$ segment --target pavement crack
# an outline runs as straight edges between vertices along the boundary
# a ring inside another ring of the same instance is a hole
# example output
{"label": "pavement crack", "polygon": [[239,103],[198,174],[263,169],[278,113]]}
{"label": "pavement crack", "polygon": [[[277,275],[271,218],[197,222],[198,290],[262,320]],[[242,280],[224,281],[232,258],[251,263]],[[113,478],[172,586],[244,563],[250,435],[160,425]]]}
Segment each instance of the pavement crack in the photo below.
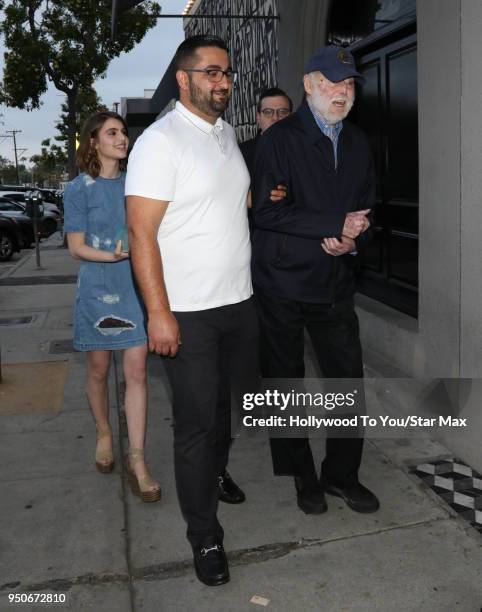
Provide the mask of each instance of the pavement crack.
{"label": "pavement crack", "polygon": [[[233,551],[227,554],[228,559],[231,566],[238,566],[261,562],[281,557],[286,555],[298,548],[303,548],[303,541],[299,542],[291,542],[270,544],[254,548],[244,549]],[[136,569],[132,575],[133,580],[144,580],[148,581],[159,580],[166,580],[182,576],[193,571],[193,560],[184,560],[182,561],[156,564]]]}
{"label": "pavement crack", "polygon": [[[129,593],[131,609],[133,612],[136,608],[135,603],[135,595],[132,583],[132,574],[130,530],[130,521],[129,508],[127,502],[127,497],[125,473],[125,467],[123,462],[121,462],[121,480],[122,500],[124,515],[124,534],[125,538],[124,543],[125,556],[127,568],[129,575]],[[123,436],[126,432],[126,423],[123,427],[122,392],[122,384],[119,374],[119,366],[116,352],[114,350],[113,357],[113,367],[115,395],[115,404],[119,422],[118,435],[118,444],[121,458],[124,454],[123,443]]]}
{"label": "pavement crack", "polygon": [[[129,566],[129,573],[105,574],[85,574],[72,579],[62,578],[52,579],[29,585],[9,582],[0,586],[0,592],[20,588],[25,591],[43,591],[48,590],[65,592],[76,586],[86,586],[127,583],[131,591],[136,581],[162,581],[181,577],[193,572],[193,563],[191,559],[172,562],[160,563],[133,569]],[[312,539],[303,539],[298,541],[282,542],[264,545],[257,547],[237,550],[228,553],[228,560],[232,567],[264,562],[283,557],[295,551],[324,546],[329,544],[346,540],[372,536],[392,531],[434,524],[444,521],[456,521],[456,517],[441,517],[426,521],[420,521],[408,524],[384,528],[365,533],[354,534],[326,540]]]}

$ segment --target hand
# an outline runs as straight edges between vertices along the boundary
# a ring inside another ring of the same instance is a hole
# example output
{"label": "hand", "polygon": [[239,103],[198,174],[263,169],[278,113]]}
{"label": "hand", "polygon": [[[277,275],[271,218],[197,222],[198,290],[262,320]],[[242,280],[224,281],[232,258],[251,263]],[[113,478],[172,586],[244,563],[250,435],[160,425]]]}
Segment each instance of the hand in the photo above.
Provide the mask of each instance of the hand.
{"label": "hand", "polygon": [[122,240],[117,240],[116,245],[113,255],[115,261],[124,259],[129,258],[129,253],[121,250],[122,248]]}
{"label": "hand", "polygon": [[338,256],[355,251],[356,247],[354,240],[348,237],[342,236],[341,242],[335,238],[325,238],[321,244],[324,251],[328,254],[334,256]]}
{"label": "hand", "polygon": [[285,198],[287,195],[287,188],[285,185],[279,184],[275,189],[271,190],[270,195],[270,200],[274,202],[278,202]]}
{"label": "hand", "polygon": [[181,343],[178,323],[172,312],[164,311],[166,312],[149,315],[147,328],[149,345],[149,350],[161,355],[174,357],[177,354],[179,346]]}
{"label": "hand", "polygon": [[343,235],[353,239],[362,233],[367,230],[370,224],[366,216],[370,211],[370,209],[366,209],[364,210],[351,212],[346,214],[345,222],[342,231]]}

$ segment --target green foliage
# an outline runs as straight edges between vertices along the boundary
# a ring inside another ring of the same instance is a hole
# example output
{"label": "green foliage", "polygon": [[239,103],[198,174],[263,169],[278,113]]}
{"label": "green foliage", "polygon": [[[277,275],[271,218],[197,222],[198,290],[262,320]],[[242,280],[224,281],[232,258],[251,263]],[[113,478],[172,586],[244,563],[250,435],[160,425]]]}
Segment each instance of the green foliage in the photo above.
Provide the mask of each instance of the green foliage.
{"label": "green foliage", "polygon": [[[17,175],[16,171],[15,164],[6,158],[0,155],[0,184],[10,185],[17,184]],[[30,173],[24,164],[19,164],[19,172],[20,180],[21,184],[29,182],[31,177]]]}
{"label": "green foliage", "polygon": [[47,183],[51,186],[57,186],[63,179],[67,165],[67,157],[63,148],[55,144],[51,144],[50,139],[45,139],[42,143],[41,153],[31,157],[30,161],[33,165],[31,169],[32,176],[35,183],[43,185]]}
{"label": "green foliage", "polygon": [[6,47],[2,94],[6,104],[20,108],[37,108],[40,104],[40,97],[46,91],[49,80],[53,81],[57,89],[66,93],[91,86],[93,82],[104,74],[111,59],[131,50],[144,36],[148,29],[155,25],[155,20],[148,15],[159,11],[159,5],[148,1],[119,16],[115,41],[110,40],[111,0],[48,0],[12,0],[5,3],[5,18],[0,28],[4,36]]}
{"label": "green foliage", "polygon": [[148,15],[159,12],[160,8],[156,2],[147,1],[118,17],[116,40],[110,39],[111,0],[0,0],[0,8],[4,8],[4,19],[0,26],[0,31],[4,37],[6,49],[4,56],[3,82],[0,88],[0,102],[9,106],[29,110],[40,107],[42,97],[51,81],[58,90],[66,93],[69,107],[69,167],[72,175],[74,160],[75,127],[73,123],[76,116],[77,96],[81,90],[88,91],[96,79],[104,76],[110,61],[124,52],[130,51],[144,36],[148,29],[154,26],[156,20]]}

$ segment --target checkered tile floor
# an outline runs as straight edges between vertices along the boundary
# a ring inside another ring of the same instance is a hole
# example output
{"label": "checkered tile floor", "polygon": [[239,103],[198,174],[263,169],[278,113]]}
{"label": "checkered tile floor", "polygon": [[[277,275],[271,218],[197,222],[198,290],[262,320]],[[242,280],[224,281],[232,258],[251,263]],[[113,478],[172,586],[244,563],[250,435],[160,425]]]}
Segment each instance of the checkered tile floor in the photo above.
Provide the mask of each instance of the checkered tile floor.
{"label": "checkered tile floor", "polygon": [[443,460],[421,464],[412,469],[411,473],[416,475],[454,509],[458,513],[467,520],[482,534],[482,476],[469,467],[458,460]]}

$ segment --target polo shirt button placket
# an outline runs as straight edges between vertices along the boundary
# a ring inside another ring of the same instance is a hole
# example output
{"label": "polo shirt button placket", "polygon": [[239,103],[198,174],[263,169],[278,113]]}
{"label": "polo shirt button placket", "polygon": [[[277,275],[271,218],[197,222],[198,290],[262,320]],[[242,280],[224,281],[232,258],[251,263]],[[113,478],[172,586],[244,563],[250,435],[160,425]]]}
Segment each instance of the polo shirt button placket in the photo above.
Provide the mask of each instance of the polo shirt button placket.
{"label": "polo shirt button placket", "polygon": [[217,143],[221,153],[224,155],[225,151],[222,136],[222,130],[218,126],[214,126],[213,129],[213,135]]}

